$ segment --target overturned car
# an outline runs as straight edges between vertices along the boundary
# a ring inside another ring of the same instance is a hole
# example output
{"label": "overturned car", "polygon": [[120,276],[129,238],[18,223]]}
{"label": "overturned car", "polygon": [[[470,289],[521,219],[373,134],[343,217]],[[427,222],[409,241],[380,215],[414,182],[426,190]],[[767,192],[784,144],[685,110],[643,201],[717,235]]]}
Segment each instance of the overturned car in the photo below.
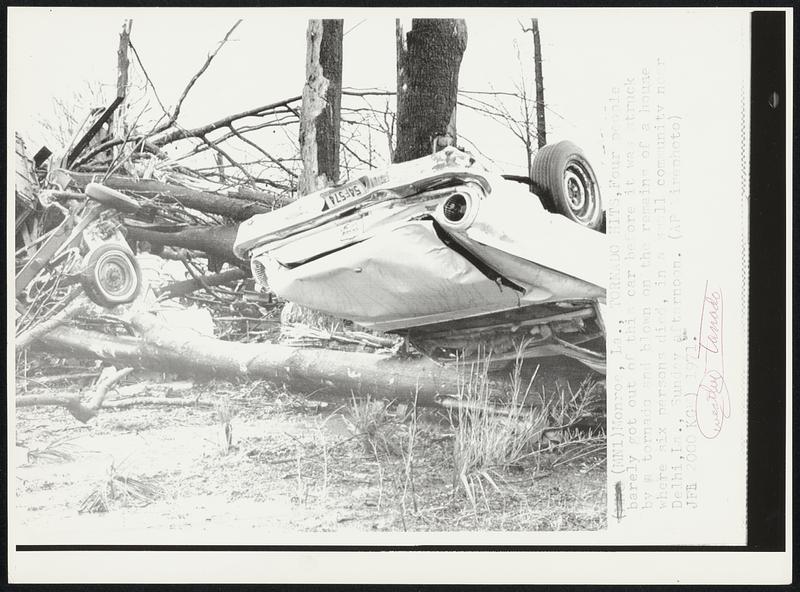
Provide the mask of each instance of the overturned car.
{"label": "overturned car", "polygon": [[569,141],[542,147],[533,164],[530,178],[512,180],[493,172],[473,156],[451,147],[423,158],[371,172],[355,180],[308,195],[274,212],[257,215],[240,225],[234,249],[238,257],[250,260],[255,279],[283,298],[376,330],[402,334],[420,351],[440,361],[472,359],[488,351],[493,361],[562,355],[574,358],[600,372],[605,372],[605,336],[601,308],[605,302],[606,258],[604,219],[596,177],[583,153]]}

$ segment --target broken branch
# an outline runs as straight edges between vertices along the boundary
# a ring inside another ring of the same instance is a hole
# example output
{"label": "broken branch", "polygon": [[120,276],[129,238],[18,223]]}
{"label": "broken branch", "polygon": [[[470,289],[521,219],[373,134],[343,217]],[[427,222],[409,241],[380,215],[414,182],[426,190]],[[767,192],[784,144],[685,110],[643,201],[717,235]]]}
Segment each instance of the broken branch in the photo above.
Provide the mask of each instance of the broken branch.
{"label": "broken branch", "polygon": [[26,395],[15,398],[15,403],[17,408],[33,406],[41,406],[52,405],[64,407],[78,420],[85,423],[97,415],[110,388],[115,383],[132,372],[133,368],[127,368],[114,372],[98,383],[94,394],[89,404],[84,404],[78,395],[65,396],[57,395]]}

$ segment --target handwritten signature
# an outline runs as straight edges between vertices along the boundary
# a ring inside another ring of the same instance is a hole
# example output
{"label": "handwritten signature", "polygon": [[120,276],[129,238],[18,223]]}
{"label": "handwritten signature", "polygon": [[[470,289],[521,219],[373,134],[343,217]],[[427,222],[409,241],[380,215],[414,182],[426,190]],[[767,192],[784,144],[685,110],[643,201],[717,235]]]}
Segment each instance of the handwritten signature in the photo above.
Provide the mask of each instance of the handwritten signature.
{"label": "handwritten signature", "polygon": [[723,297],[721,289],[717,287],[709,288],[708,281],[706,284],[701,315],[697,358],[704,361],[704,373],[696,391],[695,404],[695,412],[698,428],[703,436],[710,439],[716,438],[721,431],[725,420],[730,416],[730,397],[724,377],[723,336]]}

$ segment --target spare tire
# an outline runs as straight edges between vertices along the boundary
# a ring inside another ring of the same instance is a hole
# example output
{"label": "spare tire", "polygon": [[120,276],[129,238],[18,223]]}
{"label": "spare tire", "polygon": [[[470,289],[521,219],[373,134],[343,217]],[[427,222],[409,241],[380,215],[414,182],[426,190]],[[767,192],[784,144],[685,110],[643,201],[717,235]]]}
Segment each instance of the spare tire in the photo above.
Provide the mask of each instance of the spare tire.
{"label": "spare tire", "polygon": [[87,196],[104,205],[118,210],[123,213],[135,213],[140,209],[140,205],[135,199],[107,186],[97,183],[88,183],[84,191]]}
{"label": "spare tire", "polygon": [[595,230],[602,230],[604,216],[600,196],[599,186],[595,173],[581,149],[571,141],[562,141],[555,144],[547,145],[539,149],[531,166],[530,176],[536,191],[545,207],[549,211],[561,214],[582,225]]}
{"label": "spare tire", "polygon": [[131,302],[137,297],[141,284],[141,270],[135,257],[128,251],[115,244],[109,243],[102,245],[90,253],[86,266],[80,277],[82,285],[91,300],[101,306],[110,307]]}

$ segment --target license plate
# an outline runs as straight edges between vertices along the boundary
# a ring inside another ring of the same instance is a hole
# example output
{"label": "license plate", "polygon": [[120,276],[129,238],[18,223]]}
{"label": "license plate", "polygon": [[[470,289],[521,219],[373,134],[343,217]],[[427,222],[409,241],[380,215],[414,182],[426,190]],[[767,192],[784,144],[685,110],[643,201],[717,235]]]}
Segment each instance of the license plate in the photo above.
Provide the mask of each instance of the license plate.
{"label": "license plate", "polygon": [[332,190],[323,194],[324,205],[322,211],[334,208],[348,201],[350,201],[365,194],[367,189],[364,183],[360,179],[346,184],[341,187]]}

